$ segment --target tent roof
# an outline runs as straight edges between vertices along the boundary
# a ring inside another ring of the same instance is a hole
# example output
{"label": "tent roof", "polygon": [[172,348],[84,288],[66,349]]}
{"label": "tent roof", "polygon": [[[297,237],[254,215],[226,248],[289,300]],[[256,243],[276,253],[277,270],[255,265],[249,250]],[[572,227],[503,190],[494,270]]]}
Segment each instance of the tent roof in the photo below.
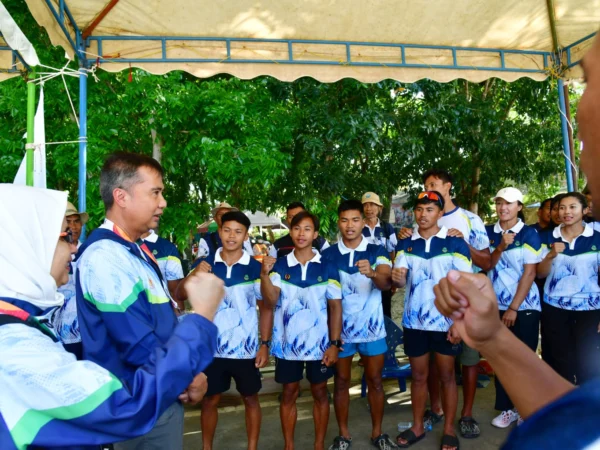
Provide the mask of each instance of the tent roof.
{"label": "tent roof", "polygon": [[275,226],[285,227],[280,218],[277,216],[272,215],[272,216],[260,211],[253,213],[250,211],[243,211],[250,220],[252,227],[256,226],[260,227]]}
{"label": "tent roof", "polygon": [[[591,44],[591,39],[600,24],[600,0],[468,0],[432,2],[428,0],[304,0],[238,0],[234,2],[173,0],[165,1],[131,0],[63,0],[67,8],[62,12],[59,0],[26,0],[35,19],[46,28],[53,43],[62,46],[72,55],[77,43],[77,31],[81,32],[87,45],[85,51],[90,62],[99,61],[105,70],[116,71],[135,66],[156,74],[174,70],[185,70],[199,77],[207,77],[219,73],[229,73],[241,78],[269,75],[289,81],[306,75],[328,83],[347,76],[371,83],[388,78],[409,82],[425,77],[442,82],[457,78],[479,81],[495,76],[509,81],[526,76],[540,81],[553,71],[552,57],[555,49],[553,30],[558,46],[564,49],[562,60],[563,67],[575,64]],[[553,5],[554,28],[546,5]],[[562,76],[579,76],[578,67]]]}
{"label": "tent roof", "polygon": [[30,66],[35,66],[40,63],[34,48],[22,32],[4,6],[0,1],[0,81],[20,75],[23,72]]}

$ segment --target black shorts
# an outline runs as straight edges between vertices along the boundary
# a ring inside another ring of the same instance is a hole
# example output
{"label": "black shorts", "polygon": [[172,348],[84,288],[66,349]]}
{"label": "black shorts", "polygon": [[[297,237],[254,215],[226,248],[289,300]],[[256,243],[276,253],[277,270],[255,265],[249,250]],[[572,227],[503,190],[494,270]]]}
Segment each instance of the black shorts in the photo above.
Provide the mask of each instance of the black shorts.
{"label": "black shorts", "polygon": [[213,362],[204,371],[207,377],[208,387],[206,396],[210,396],[223,393],[229,390],[231,385],[231,377],[235,380],[237,391],[243,396],[249,396],[257,394],[262,387],[262,384],[259,369],[255,367],[255,359],[240,359],[214,358]]}
{"label": "black shorts", "polygon": [[275,381],[281,384],[285,384],[297,382],[303,379],[304,370],[306,367],[306,377],[311,384],[318,384],[326,381],[333,376],[333,367],[326,367],[320,360],[306,361],[286,360],[284,359],[276,358]]}
{"label": "black shorts", "polygon": [[460,354],[461,350],[461,344],[453,344],[447,340],[447,332],[430,331],[404,328],[404,351],[407,356],[412,357],[418,357],[430,352],[438,353],[443,355],[456,356]]}

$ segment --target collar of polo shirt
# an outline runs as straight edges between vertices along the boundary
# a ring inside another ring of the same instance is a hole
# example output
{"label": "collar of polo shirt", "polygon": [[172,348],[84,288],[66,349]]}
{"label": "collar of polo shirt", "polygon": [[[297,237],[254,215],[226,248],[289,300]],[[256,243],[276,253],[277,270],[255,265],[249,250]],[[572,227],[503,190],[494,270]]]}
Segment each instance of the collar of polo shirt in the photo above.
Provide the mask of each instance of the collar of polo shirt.
{"label": "collar of polo shirt", "polygon": [[371,233],[372,236],[374,232],[374,231],[377,227],[381,228],[381,223],[379,217],[375,226],[376,227],[371,228],[367,223],[365,223],[365,227],[368,228]]}
{"label": "collar of polo shirt", "polygon": [[562,233],[562,229],[564,226],[564,224],[561,224],[554,229],[552,233],[553,237],[562,239],[561,240],[569,245],[569,247],[572,251],[575,247],[575,243],[578,238],[582,236],[585,237],[589,237],[593,236],[594,232],[593,225],[589,223],[584,223],[584,230],[582,234],[578,236],[570,243],[563,237]]}
{"label": "collar of polo shirt", "polygon": [[152,243],[156,243],[158,239],[159,236],[151,229],[149,235],[142,240],[144,240]]}
{"label": "collar of polo shirt", "polygon": [[355,249],[350,249],[345,246],[343,242],[343,238],[340,239],[338,243],[338,247],[341,254],[343,255],[356,251],[365,251],[369,243],[367,239],[363,234],[361,242]]}
{"label": "collar of polo shirt", "polygon": [[[242,257],[231,266],[228,266],[229,267],[231,267],[236,264],[248,265],[250,262],[250,256],[245,250],[241,251],[243,252]],[[216,251],[214,261],[215,263],[219,262],[223,263],[227,266],[227,264],[221,257],[222,247],[221,247]]]}
{"label": "collar of polo shirt", "polygon": [[421,236],[419,232],[418,231],[418,227],[412,235],[410,240],[415,240],[420,239],[429,240],[433,237],[438,237],[442,239],[446,239],[448,230],[445,226],[441,226],[439,232],[427,239]]}
{"label": "collar of polo shirt", "polygon": [[503,230],[501,226],[499,220],[494,226],[494,232],[497,233],[502,234],[506,233],[510,231],[514,232],[516,234],[520,232],[524,226],[525,225],[521,219],[518,219],[518,221],[513,227],[508,230]]}
{"label": "collar of polo shirt", "polygon": [[[287,255],[287,261],[288,267],[292,267],[298,265],[298,264],[302,265],[297,259],[295,256],[295,250],[294,250]],[[308,261],[306,265],[311,262],[316,263],[320,262],[321,260],[321,256],[319,252],[314,249],[312,249],[313,254],[313,258]]]}

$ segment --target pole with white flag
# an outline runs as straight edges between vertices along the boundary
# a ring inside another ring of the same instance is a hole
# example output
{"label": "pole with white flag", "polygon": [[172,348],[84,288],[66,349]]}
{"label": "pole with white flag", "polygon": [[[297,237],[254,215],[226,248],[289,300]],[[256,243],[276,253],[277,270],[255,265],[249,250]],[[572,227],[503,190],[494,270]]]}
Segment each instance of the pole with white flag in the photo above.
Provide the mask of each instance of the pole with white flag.
{"label": "pole with white flag", "polygon": [[[40,92],[37,110],[35,113],[32,150],[33,156],[33,186],[42,188],[46,188],[46,167],[45,138],[44,107],[44,91],[43,84],[40,88]],[[28,185],[27,181],[28,172],[27,163],[27,153],[22,161],[16,176],[13,184]],[[28,132],[26,137],[29,144],[30,140],[30,133]]]}
{"label": "pole with white flag", "polygon": [[27,186],[34,186],[34,146],[35,110],[35,85],[33,81],[35,78],[35,72],[33,72],[27,85],[28,87],[27,92],[28,96],[27,101],[27,129],[26,152],[26,182]]}

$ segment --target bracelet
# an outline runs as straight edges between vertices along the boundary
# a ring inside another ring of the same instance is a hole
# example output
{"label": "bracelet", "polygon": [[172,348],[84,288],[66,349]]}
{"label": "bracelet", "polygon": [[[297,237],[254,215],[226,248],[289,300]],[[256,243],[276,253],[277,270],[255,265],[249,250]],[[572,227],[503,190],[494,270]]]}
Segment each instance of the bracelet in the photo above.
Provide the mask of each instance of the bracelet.
{"label": "bracelet", "polygon": [[515,309],[509,306],[508,309],[509,309],[515,312],[518,312],[518,309]]}

